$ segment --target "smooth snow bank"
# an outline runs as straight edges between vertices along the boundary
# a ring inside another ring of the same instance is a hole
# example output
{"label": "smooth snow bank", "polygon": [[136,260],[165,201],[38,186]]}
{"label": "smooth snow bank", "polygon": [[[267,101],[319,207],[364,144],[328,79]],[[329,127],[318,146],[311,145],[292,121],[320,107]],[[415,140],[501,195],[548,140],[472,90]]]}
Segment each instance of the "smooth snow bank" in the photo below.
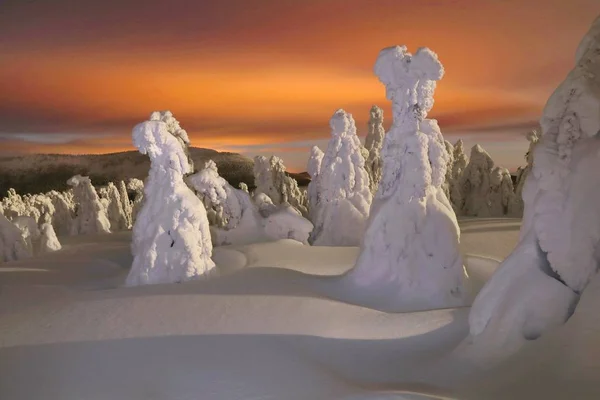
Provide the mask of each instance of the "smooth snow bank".
{"label": "smooth snow bank", "polygon": [[503,263],[476,299],[470,314],[470,335],[464,350],[476,358],[505,357],[516,351],[528,340],[535,339],[567,321],[574,311],[581,294],[597,271],[600,264],[600,177],[597,172],[600,167],[600,23],[599,17],[577,49],[576,66],[548,100],[541,120],[542,132],[541,139],[535,148],[534,163],[523,190],[525,209],[520,241],[514,251]]}
{"label": "smooth snow bank", "polygon": [[352,287],[362,297],[361,304],[389,311],[407,311],[458,306],[465,303],[463,284],[465,277],[459,247],[459,230],[456,217],[442,187],[445,180],[448,157],[442,135],[436,121],[426,119],[427,113],[433,106],[433,95],[436,83],[444,75],[444,69],[436,54],[426,48],[420,48],[413,57],[403,45],[381,50],[375,66],[375,72],[386,88],[386,95],[392,102],[394,121],[391,129],[385,136],[383,150],[383,176],[372,207],[368,225],[356,267],[344,277],[342,286]]}
{"label": "smooth snow bank", "polygon": [[132,135],[134,144],[142,154],[148,154],[151,161],[151,168],[144,190],[145,194],[142,208],[136,219],[133,231],[132,253],[134,257],[132,268],[126,282],[128,286],[161,283],[174,283],[205,276],[216,266],[211,259],[212,247],[208,221],[204,206],[184,182],[183,176],[190,171],[190,164],[181,140],[169,132],[166,122],[151,120],[139,124],[134,127]]}

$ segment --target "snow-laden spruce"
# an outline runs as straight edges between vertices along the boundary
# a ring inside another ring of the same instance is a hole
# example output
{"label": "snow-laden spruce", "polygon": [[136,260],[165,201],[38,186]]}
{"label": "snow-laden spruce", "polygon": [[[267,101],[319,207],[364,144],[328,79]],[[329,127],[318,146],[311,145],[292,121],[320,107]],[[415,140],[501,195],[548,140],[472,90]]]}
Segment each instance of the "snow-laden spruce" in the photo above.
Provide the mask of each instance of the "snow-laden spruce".
{"label": "snow-laden spruce", "polygon": [[21,234],[26,246],[28,253],[32,254],[36,254],[38,251],[41,234],[37,223],[34,218],[26,215],[19,215],[21,216],[14,217],[11,222],[20,230]]}
{"label": "snow-laden spruce", "polygon": [[536,339],[550,329],[563,323],[572,315],[582,293],[599,268],[600,259],[600,158],[600,18],[598,18],[577,49],[575,67],[547,101],[541,120],[541,137],[534,150],[535,162],[526,179],[523,195],[525,206],[519,243],[510,256],[506,258],[476,298],[469,316],[470,336],[465,345],[476,355],[484,353],[510,353],[526,340]]}
{"label": "snow-laden spruce", "polygon": [[525,135],[529,143],[529,148],[525,155],[525,159],[527,163],[525,167],[519,167],[517,171],[517,175],[515,189],[515,212],[516,216],[522,216],[524,208],[523,195],[523,190],[526,179],[533,166],[533,160],[534,150],[539,140],[538,132],[534,130]]}
{"label": "snow-laden spruce", "polygon": [[121,180],[118,187],[119,195],[121,200],[122,208],[126,218],[126,224],[129,230],[132,226],[132,203],[130,202],[128,193],[125,181]]}
{"label": "snow-laden spruce", "polygon": [[369,187],[369,177],[361,151],[362,147],[356,133],[355,123],[351,115],[340,109],[335,112],[330,121],[331,137],[323,157],[316,184],[319,198],[316,213],[313,220],[314,228],[311,238],[312,245],[329,246],[358,246],[362,239],[369,213],[372,197]]}
{"label": "snow-laden spruce", "polygon": [[395,311],[429,309],[457,306],[464,304],[464,270],[459,248],[459,229],[455,215],[442,187],[445,179],[448,156],[437,121],[425,118],[432,107],[436,81],[442,78],[444,70],[436,54],[427,48],[421,48],[412,56],[404,45],[382,49],[373,70],[386,87],[386,97],[392,101],[393,125],[385,137],[382,151],[383,175],[371,209],[371,214],[359,257],[353,270],[349,271],[344,278],[364,298],[361,304],[372,306],[376,308]]}
{"label": "snow-laden spruce", "polygon": [[453,168],[454,164],[454,146],[448,141],[444,139],[444,143],[446,150],[448,156],[447,161],[445,177],[442,187],[447,198],[451,203],[451,196],[452,188],[455,184],[452,173]]}
{"label": "snow-laden spruce", "polygon": [[464,170],[459,182],[461,193],[461,200],[462,204],[461,215],[477,217],[500,217],[508,215],[513,215],[516,205],[513,184],[508,171],[502,168],[496,166],[492,158],[479,144],[473,146],[468,164]]}
{"label": "snow-laden spruce", "polygon": [[44,253],[53,252],[61,249],[62,247],[57,237],[54,229],[51,222],[52,220],[51,216],[47,213],[42,216],[42,222],[40,228],[40,241],[38,251],[40,253]]}
{"label": "snow-laden spruce", "polygon": [[449,189],[450,195],[449,199],[456,214],[461,215],[464,205],[464,201],[460,184],[462,175],[468,164],[468,159],[464,151],[464,146],[463,142],[460,138],[453,146],[452,164],[449,185]]}
{"label": "snow-laden spruce", "polygon": [[319,176],[324,155],[323,151],[317,146],[312,146],[307,166],[307,171],[311,179],[308,186],[307,191],[309,218],[312,222],[316,222],[320,201],[320,190],[318,186],[319,180]]}
{"label": "snow-laden spruce", "polygon": [[52,191],[47,194],[55,209],[55,211],[52,216],[52,225],[57,235],[64,236],[68,236],[71,232],[75,210],[75,204],[66,193],[56,191]]}
{"label": "snow-laden spruce", "polygon": [[19,228],[16,226],[4,215],[5,211],[0,204],[0,262],[4,262],[13,261],[31,256],[31,252],[28,248]]}
{"label": "snow-laden spruce", "polygon": [[131,207],[132,207],[131,215],[132,223],[135,223],[137,216],[143,205],[144,197],[144,183],[142,180],[135,178],[130,178],[127,183],[127,190],[135,193],[135,196]]}
{"label": "snow-laden spruce", "polygon": [[306,195],[299,187],[296,180],[287,175],[283,160],[275,156],[268,158],[264,156],[256,156],[254,159],[254,176],[256,189],[254,193],[264,193],[277,205],[287,203],[298,210],[304,217],[308,215]]}
{"label": "snow-laden spruce", "polygon": [[186,154],[185,145],[174,135],[170,133],[166,123],[155,119],[143,122],[135,126],[132,133],[134,146],[143,154],[147,154],[152,162],[144,190],[144,202],[134,224],[132,243],[133,264],[126,282],[128,286],[147,284],[174,283],[205,276],[213,270],[216,264],[211,260],[212,246],[208,221],[204,206],[184,181],[184,175],[190,173],[190,163]]}
{"label": "snow-laden spruce", "polygon": [[72,187],[73,191],[75,207],[75,216],[71,225],[71,235],[106,233],[110,233],[110,223],[107,216],[106,211],[89,177],[77,175],[68,180],[67,184]]}
{"label": "snow-laden spruce", "polygon": [[312,224],[301,215],[299,211],[287,204],[274,205],[265,193],[259,193],[257,197],[262,205],[270,205],[269,209],[263,207],[262,212],[252,200],[248,192],[240,189],[235,189],[223,178],[218,175],[217,165],[210,159],[205,165],[205,169],[187,178],[188,183],[207,201],[210,209],[219,209],[221,213],[220,217],[223,222],[223,226],[211,226],[211,232],[215,245],[244,244],[281,239],[293,239],[303,243],[307,243],[309,234],[312,230]]}
{"label": "snow-laden spruce", "polygon": [[368,124],[368,132],[365,141],[365,147],[368,152],[365,163],[365,167],[369,175],[370,180],[369,185],[372,194],[376,193],[382,174],[382,166],[381,151],[385,134],[385,131],[383,125],[383,111],[380,107],[373,105],[370,111],[370,116]]}
{"label": "snow-laden spruce", "polygon": [[119,189],[111,181],[106,188],[106,192],[108,203],[106,209],[110,224],[110,228],[113,232],[130,229],[128,221],[128,216],[124,209]]}

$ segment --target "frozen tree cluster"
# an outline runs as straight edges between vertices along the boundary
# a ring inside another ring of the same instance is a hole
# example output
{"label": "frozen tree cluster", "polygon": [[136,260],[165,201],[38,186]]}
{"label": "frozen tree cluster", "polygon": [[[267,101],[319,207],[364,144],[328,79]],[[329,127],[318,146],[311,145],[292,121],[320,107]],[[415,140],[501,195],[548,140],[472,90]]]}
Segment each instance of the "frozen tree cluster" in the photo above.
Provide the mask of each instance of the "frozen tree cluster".
{"label": "frozen tree cluster", "polygon": [[296,209],[304,216],[308,215],[306,194],[298,187],[297,181],[286,174],[286,169],[283,163],[283,160],[275,156],[268,158],[264,156],[256,156],[254,159],[254,175],[256,188],[255,193],[263,193],[269,197],[275,204],[283,204],[287,203]]}
{"label": "frozen tree cluster", "polygon": [[208,207],[213,210],[219,210],[220,225],[211,227],[213,241],[216,245],[237,244],[247,244],[255,242],[290,238],[306,244],[313,227],[310,221],[306,220],[297,209],[288,204],[275,205],[265,193],[260,192],[255,195],[257,200],[253,200],[247,190],[235,189],[223,178],[218,175],[217,165],[210,159],[205,165],[204,169],[188,178],[189,185],[195,189]]}
{"label": "frozen tree cluster", "polygon": [[[355,124],[352,115],[340,109],[335,112],[330,121],[331,133],[331,138],[321,161],[319,171],[313,171],[317,177],[314,183],[317,189],[318,200],[312,200],[316,203],[311,211],[314,227],[311,237],[312,245],[331,246],[356,246],[360,244],[369,214],[372,197],[369,185],[369,175],[365,167],[365,161],[362,154],[360,141],[356,134]],[[314,157],[320,157],[317,151]],[[315,158],[314,163],[319,164]]]}
{"label": "frozen tree cluster", "polygon": [[213,272],[215,265],[211,258],[212,254],[212,244],[206,211],[202,203],[184,181],[184,176],[192,172],[186,149],[188,142],[172,132],[168,123],[163,121],[159,113],[151,113],[150,120],[140,123],[133,128],[132,136],[134,145],[141,153],[149,156],[151,163],[149,174],[144,189],[144,198],[141,209],[137,215],[133,229],[132,250],[134,258],[132,267],[126,281],[127,286],[147,284],[174,283],[207,276]]}
{"label": "frozen tree cluster", "polygon": [[383,125],[383,111],[380,107],[373,105],[370,111],[370,116],[368,124],[368,132],[365,141],[365,148],[368,152],[365,163],[365,167],[369,175],[369,185],[372,195],[376,193],[382,174],[382,166],[381,151],[385,134],[385,131]]}
{"label": "frozen tree cluster", "polygon": [[469,314],[470,336],[465,345],[475,353],[496,351],[504,353],[516,350],[523,341],[538,338],[548,330],[566,322],[573,313],[581,295],[592,278],[597,273],[600,259],[600,176],[597,172],[600,167],[600,19],[598,18],[577,48],[575,67],[550,97],[544,109],[541,120],[541,134],[533,150],[535,161],[527,175],[523,190],[524,214],[519,243],[509,257],[505,259],[478,295]]}
{"label": "frozen tree cluster", "polygon": [[346,282],[359,289],[365,298],[364,303],[380,309],[401,311],[450,307],[464,304],[464,271],[459,248],[459,229],[455,215],[443,189],[449,157],[437,121],[425,118],[432,107],[436,81],[442,78],[444,70],[436,54],[427,48],[421,48],[412,56],[404,45],[382,49],[373,69],[386,88],[386,97],[392,101],[393,125],[385,137],[382,151],[383,167],[382,179],[371,208],[371,213],[359,257],[354,268],[343,277]]}

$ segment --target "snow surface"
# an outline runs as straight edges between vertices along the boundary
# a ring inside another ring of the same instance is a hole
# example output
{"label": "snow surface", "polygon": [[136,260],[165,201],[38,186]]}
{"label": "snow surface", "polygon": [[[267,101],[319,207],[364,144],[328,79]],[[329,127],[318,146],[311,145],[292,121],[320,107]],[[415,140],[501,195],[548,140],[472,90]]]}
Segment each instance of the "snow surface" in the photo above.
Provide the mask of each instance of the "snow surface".
{"label": "snow surface", "polygon": [[[68,236],[62,250],[40,257],[0,265],[0,398],[59,400],[90,398],[141,400],[147,398],[229,400],[256,398],[293,399],[341,399],[345,400],[471,398],[475,399],[594,398],[600,395],[596,377],[599,365],[597,334],[600,324],[595,305],[600,295],[600,280],[590,285],[573,317],[563,329],[532,343],[508,363],[492,368],[470,363],[452,352],[468,332],[466,308],[407,313],[389,314],[329,299],[314,284],[316,278],[304,274],[336,275],[352,268],[359,249],[352,247],[309,247],[290,240],[246,246],[216,248],[213,256],[222,275],[211,280],[130,288],[120,286],[131,262],[129,251],[131,231],[106,235]],[[500,232],[510,248],[519,238],[515,220],[505,220],[511,229],[501,231],[503,220],[479,221],[468,220],[466,225],[480,229],[462,236],[482,237],[492,250]],[[497,263],[485,259],[465,257],[471,277],[489,276]],[[479,246],[465,251],[482,251]]]}

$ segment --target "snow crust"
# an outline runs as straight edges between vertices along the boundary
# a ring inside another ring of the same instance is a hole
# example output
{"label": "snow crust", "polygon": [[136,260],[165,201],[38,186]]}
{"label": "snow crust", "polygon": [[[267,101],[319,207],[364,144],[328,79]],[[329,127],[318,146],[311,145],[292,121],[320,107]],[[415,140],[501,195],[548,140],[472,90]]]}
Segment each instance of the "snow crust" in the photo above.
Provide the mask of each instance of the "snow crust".
{"label": "snow crust", "polygon": [[375,73],[386,87],[387,98],[391,100],[394,120],[391,130],[385,135],[382,153],[383,163],[383,177],[371,209],[371,215],[355,268],[345,276],[345,280],[362,292],[371,306],[382,309],[396,311],[447,307],[461,305],[465,300],[463,263],[459,250],[459,230],[456,217],[442,187],[449,158],[437,121],[426,119],[427,113],[433,106],[433,95],[437,80],[443,76],[444,70],[435,53],[426,48],[421,48],[412,56],[404,45],[381,50],[375,66]]}
{"label": "snow crust", "polygon": [[127,286],[162,283],[173,283],[206,276],[212,271],[215,265],[211,259],[212,245],[206,212],[201,202],[184,182],[184,175],[190,172],[190,165],[181,136],[176,136],[170,133],[167,123],[156,119],[156,113],[152,113],[150,121],[143,122],[135,126],[132,133],[134,146],[143,154],[148,154],[151,162],[151,167],[144,190],[145,195],[143,205],[137,216],[133,229],[132,250],[134,260],[126,282]]}
{"label": "snow crust", "polygon": [[318,200],[312,212],[314,228],[311,238],[312,245],[327,246],[355,246],[361,243],[364,232],[372,199],[372,195],[369,188],[369,177],[361,151],[362,147],[356,133],[356,129],[353,116],[340,109],[335,112],[330,121],[331,137],[323,157],[316,182]]}

